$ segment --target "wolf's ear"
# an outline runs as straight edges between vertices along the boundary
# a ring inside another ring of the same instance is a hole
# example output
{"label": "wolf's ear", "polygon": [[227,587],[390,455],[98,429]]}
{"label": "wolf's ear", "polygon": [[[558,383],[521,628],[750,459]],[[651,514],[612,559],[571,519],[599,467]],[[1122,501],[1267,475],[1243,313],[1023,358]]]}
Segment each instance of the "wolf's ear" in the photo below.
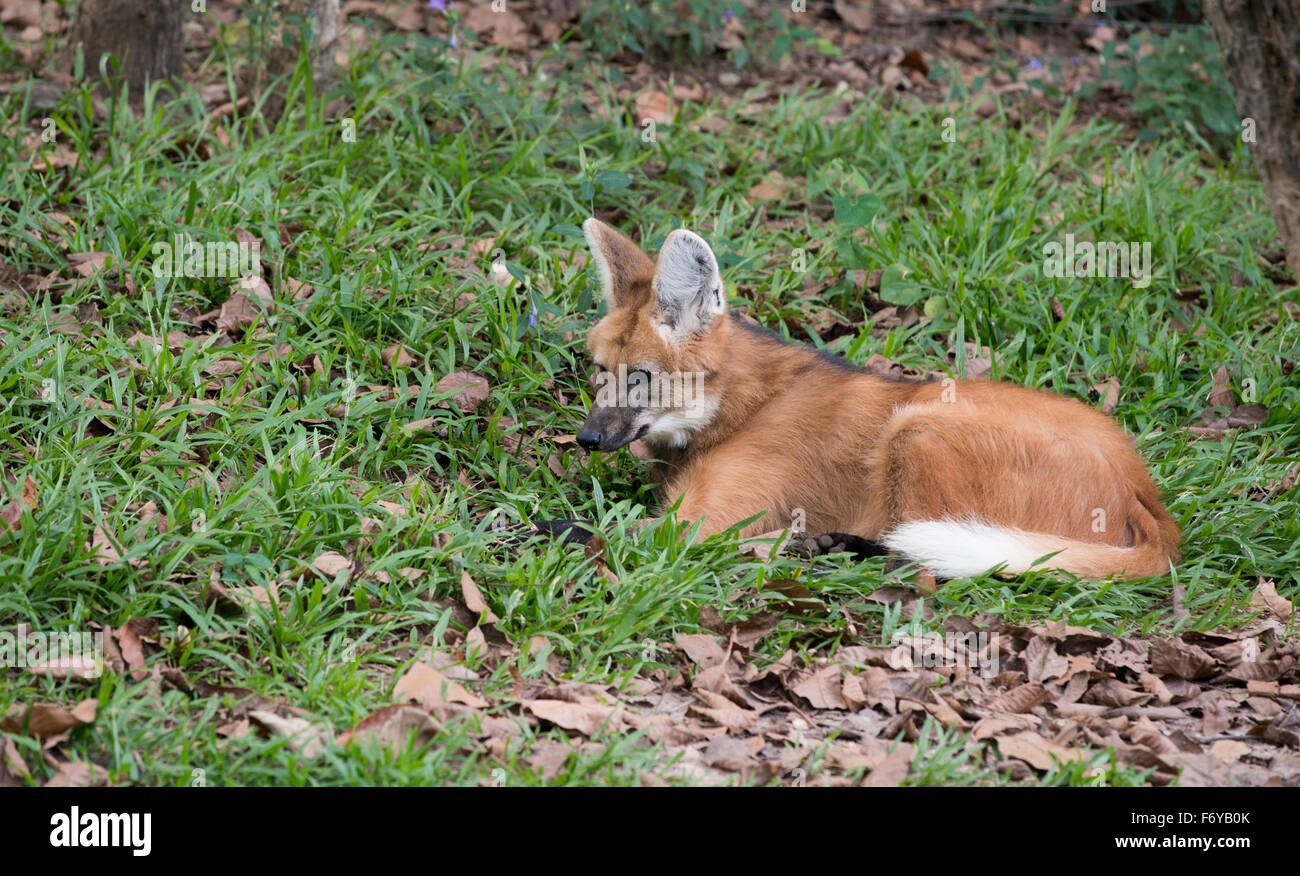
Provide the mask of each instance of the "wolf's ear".
{"label": "wolf's ear", "polygon": [[726,294],[715,256],[706,241],[690,231],[679,229],[670,233],[659,254],[652,286],[659,306],[659,319],[673,341],[680,341],[692,334],[706,330],[715,318],[727,312]]}
{"label": "wolf's ear", "polygon": [[583,224],[583,230],[595,264],[602,294],[611,310],[635,304],[645,296],[654,274],[654,263],[637,245],[617,230],[594,218],[588,218]]}

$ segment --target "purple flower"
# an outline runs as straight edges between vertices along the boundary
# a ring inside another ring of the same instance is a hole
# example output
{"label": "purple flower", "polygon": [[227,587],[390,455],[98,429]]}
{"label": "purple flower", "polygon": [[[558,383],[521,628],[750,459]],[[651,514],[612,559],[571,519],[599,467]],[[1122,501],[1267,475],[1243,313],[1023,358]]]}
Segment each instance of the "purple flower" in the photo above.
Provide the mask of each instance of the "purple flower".
{"label": "purple flower", "polygon": [[725,19],[731,19],[735,17],[734,11],[728,9],[723,12]]}
{"label": "purple flower", "polygon": [[458,42],[455,34],[453,33],[449,39],[449,44],[450,48],[454,49],[458,47]]}
{"label": "purple flower", "polygon": [[530,327],[536,327],[538,323],[538,311],[535,302],[531,302],[531,311],[528,323]]}
{"label": "purple flower", "polygon": [[1030,60],[1027,66],[1027,69],[1032,70],[1038,70],[1042,69],[1042,65],[1036,56],[1031,56]]}
{"label": "purple flower", "polygon": [[451,0],[429,0],[428,5],[429,8],[439,11],[446,11],[452,5]]}

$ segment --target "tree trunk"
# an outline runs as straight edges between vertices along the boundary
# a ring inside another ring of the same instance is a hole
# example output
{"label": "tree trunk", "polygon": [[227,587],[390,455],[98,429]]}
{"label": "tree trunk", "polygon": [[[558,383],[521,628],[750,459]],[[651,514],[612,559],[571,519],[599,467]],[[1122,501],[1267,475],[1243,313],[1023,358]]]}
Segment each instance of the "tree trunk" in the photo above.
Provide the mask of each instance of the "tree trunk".
{"label": "tree trunk", "polygon": [[83,45],[86,76],[99,78],[101,57],[106,54],[114,56],[120,69],[116,74],[110,61],[105,69],[112,87],[126,81],[133,99],[139,99],[146,82],[179,78],[183,71],[182,20],[190,4],[185,0],[83,0],[69,38],[69,47]]}
{"label": "tree trunk", "polygon": [[255,96],[263,94],[273,80],[282,80],[279,89],[267,95],[263,107],[264,116],[274,120],[280,117],[285,103],[284,82],[293,71],[299,60],[301,28],[304,23],[310,25],[311,39],[306,48],[310,55],[313,80],[319,93],[329,81],[334,67],[333,50],[339,34],[340,14],[340,0],[276,0],[274,8],[276,23],[269,34],[262,34],[265,45],[258,62],[247,65],[240,73],[240,90]]}
{"label": "tree trunk", "polygon": [[1300,281],[1300,0],[1205,0],[1205,16],[1214,31],[1226,72],[1234,87],[1237,108],[1243,119],[1243,136],[1248,138],[1253,127],[1256,141],[1251,146],[1256,168],[1271,203],[1273,216],[1287,252],[1287,262]]}

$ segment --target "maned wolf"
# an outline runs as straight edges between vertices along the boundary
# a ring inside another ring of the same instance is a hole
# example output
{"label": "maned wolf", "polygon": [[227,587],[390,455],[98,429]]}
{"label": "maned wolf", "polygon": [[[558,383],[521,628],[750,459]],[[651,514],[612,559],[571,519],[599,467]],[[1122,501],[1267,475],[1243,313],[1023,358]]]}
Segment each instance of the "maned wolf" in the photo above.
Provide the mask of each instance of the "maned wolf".
{"label": "maned wolf", "polygon": [[576,441],[587,450],[612,451],[644,437],[662,462],[655,467],[665,508],[680,500],[679,519],[700,520],[702,534],[713,534],[764,510],[767,514],[741,531],[744,537],[785,527],[800,518],[807,533],[842,532],[882,544],[945,577],[971,576],[1001,565],[1003,575],[1038,567],[1060,569],[1085,577],[1134,577],[1166,573],[1178,556],[1179,531],[1127,435],[1110,418],[1076,400],[1025,387],[990,381],[902,382],[869,374],[836,357],[782,339],[730,315],[716,258],[704,239],[680,229],[665,240],[656,263],[622,233],[593,218],[583,225],[609,311],[587,338],[600,389]]}

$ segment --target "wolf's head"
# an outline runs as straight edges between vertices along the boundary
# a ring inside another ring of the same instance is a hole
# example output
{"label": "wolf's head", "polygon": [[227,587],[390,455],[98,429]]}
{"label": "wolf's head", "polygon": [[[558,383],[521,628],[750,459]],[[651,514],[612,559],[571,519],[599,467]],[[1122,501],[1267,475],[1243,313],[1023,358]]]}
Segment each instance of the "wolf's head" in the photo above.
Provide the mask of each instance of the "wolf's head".
{"label": "wolf's head", "polygon": [[587,346],[597,370],[591,379],[595,395],[592,408],[576,439],[588,450],[613,451],[641,437],[664,446],[684,447],[693,434],[711,423],[719,401],[710,392],[709,381],[722,364],[723,348],[722,330],[727,308],[725,289],[714,254],[702,238],[684,229],[671,232],[654,262],[622,233],[591,217],[583,226],[609,313],[588,334]]}

